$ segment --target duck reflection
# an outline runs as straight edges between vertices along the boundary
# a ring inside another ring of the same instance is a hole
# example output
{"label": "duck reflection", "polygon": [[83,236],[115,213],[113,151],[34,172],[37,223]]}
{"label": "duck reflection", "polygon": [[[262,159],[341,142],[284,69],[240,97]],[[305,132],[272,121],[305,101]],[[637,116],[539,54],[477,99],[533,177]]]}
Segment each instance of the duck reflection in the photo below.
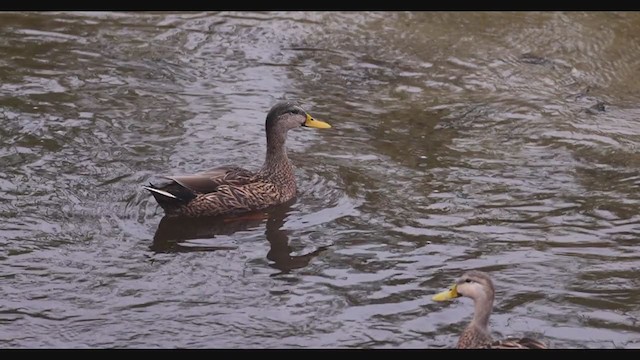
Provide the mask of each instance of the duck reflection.
{"label": "duck reflection", "polygon": [[292,203],[287,203],[272,208],[268,210],[235,216],[191,218],[163,217],[158,226],[150,250],[159,253],[228,250],[236,249],[236,246],[210,245],[198,245],[192,240],[212,239],[223,234],[228,236],[241,231],[246,231],[259,228],[266,222],[265,236],[270,245],[270,249],[265,257],[272,262],[271,267],[280,270],[280,273],[287,273],[292,270],[306,267],[312,259],[327,248],[327,246],[318,247],[312,252],[301,255],[292,255],[293,250],[289,244],[289,231],[282,228],[291,209]]}

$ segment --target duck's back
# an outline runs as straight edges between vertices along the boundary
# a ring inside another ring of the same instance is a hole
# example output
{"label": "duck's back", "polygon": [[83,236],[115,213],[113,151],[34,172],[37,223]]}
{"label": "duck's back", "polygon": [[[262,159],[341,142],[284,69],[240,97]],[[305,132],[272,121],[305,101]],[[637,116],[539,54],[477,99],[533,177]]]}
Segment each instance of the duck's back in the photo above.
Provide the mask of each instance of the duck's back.
{"label": "duck's back", "polygon": [[229,165],[225,165],[194,174],[173,176],[168,176],[167,178],[174,181],[184,187],[198,193],[208,193],[216,191],[219,186],[224,185],[242,185],[252,182],[256,173],[237,166]]}

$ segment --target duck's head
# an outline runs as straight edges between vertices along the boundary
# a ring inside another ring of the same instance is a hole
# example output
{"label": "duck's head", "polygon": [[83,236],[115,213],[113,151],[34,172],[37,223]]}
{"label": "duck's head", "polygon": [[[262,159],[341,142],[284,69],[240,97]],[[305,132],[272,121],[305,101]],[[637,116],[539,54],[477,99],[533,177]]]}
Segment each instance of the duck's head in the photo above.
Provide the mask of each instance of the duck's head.
{"label": "duck's head", "polygon": [[291,102],[280,102],[273,106],[267,115],[266,122],[266,129],[267,133],[274,131],[281,132],[285,132],[293,128],[302,126],[316,128],[331,128],[331,125],[325,122],[315,119],[298,105]]}
{"label": "duck's head", "polygon": [[494,286],[490,276],[486,273],[474,270],[465,273],[452,285],[450,289],[439,293],[433,296],[431,300],[438,301],[444,301],[463,296],[471,298],[475,301],[478,300],[488,300],[492,301],[494,296]]}

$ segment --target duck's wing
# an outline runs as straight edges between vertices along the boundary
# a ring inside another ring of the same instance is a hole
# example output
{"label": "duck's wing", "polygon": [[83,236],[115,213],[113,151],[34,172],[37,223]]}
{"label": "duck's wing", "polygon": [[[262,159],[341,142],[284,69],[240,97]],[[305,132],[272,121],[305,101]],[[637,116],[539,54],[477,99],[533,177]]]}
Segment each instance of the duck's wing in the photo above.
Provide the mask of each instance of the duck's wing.
{"label": "duck's wing", "polygon": [[181,186],[190,190],[196,193],[208,193],[217,191],[218,187],[222,185],[232,185],[236,186],[243,185],[250,183],[255,175],[254,172],[232,165],[228,165],[210,169],[199,173],[186,175],[166,176],[166,178],[174,181]]}
{"label": "duck's wing", "polygon": [[487,348],[496,349],[547,349],[547,345],[540,341],[534,339],[528,338],[507,338],[507,339],[496,341],[488,345]]}
{"label": "duck's wing", "polygon": [[215,193],[220,186],[228,185],[233,186],[240,186],[248,184],[254,180],[255,173],[236,166],[228,165],[207,170],[199,173],[187,175],[164,176],[168,181],[165,183],[155,185],[151,183],[143,188],[150,191],[160,206],[167,211],[172,211],[187,204],[201,194]]}

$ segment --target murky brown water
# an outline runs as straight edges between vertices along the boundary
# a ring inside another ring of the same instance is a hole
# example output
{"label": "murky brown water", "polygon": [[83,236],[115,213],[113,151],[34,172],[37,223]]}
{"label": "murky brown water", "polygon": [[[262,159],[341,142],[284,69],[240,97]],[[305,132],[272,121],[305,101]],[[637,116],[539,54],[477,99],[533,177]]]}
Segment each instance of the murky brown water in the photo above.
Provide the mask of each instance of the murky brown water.
{"label": "murky brown water", "polygon": [[[0,13],[0,278],[0,347],[365,347],[432,348],[452,347],[471,314],[470,300],[436,304],[429,299],[468,268],[491,272],[498,288],[492,326],[495,336],[522,335],[546,338],[552,347],[585,348],[640,347],[640,252],[640,105],[640,13],[359,13]],[[230,162],[257,169],[264,157],[264,116],[271,105],[284,98],[297,100],[314,115],[335,126],[328,131],[294,130],[288,137],[289,156],[296,163],[300,194],[296,202],[272,210],[268,220],[174,223],[162,219],[162,212],[142,186],[156,173],[194,171]]]}

